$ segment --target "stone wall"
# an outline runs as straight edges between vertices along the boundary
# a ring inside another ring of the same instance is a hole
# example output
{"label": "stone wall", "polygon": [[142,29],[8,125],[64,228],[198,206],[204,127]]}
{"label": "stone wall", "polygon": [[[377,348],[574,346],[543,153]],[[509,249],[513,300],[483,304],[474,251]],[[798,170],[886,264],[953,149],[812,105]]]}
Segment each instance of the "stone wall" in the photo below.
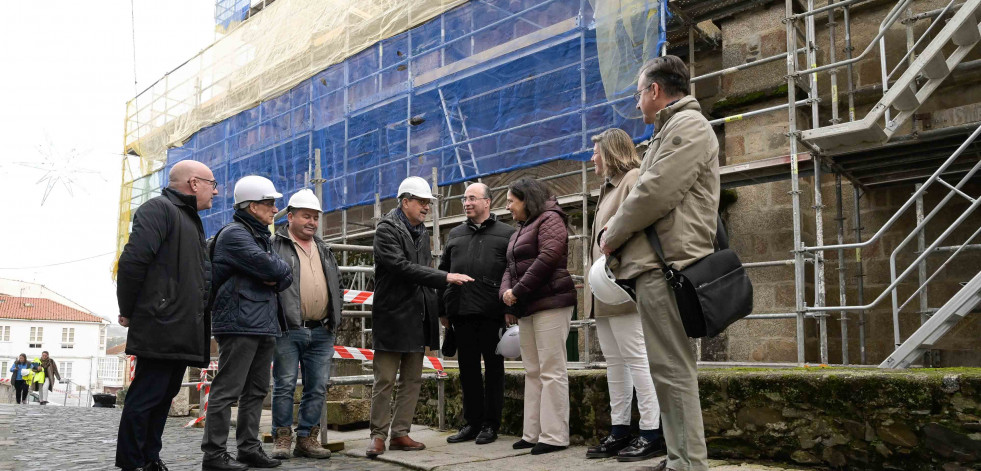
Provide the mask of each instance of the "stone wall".
{"label": "stone wall", "polygon": [[[699,373],[700,396],[710,458],[743,458],[781,461],[844,470],[886,469],[955,471],[981,468],[981,369],[937,369],[902,372],[865,369],[821,368],[772,370],[768,369],[703,369]],[[609,403],[605,372],[597,370],[570,371],[571,437],[574,444],[595,443],[610,430]],[[523,374],[511,371],[506,375],[502,433],[520,436],[523,411]],[[415,418],[416,423],[438,426],[437,391],[435,379],[424,383]],[[457,371],[451,371],[445,385],[447,422],[453,428],[463,425],[461,396]],[[636,432],[638,416],[634,407],[633,427]]]}
{"label": "stone wall", "polygon": [[[732,244],[745,263],[793,258],[793,244],[791,184],[786,180],[736,188],[737,200],[726,213]],[[796,320],[741,320],[712,342],[712,357],[703,360],[797,362]],[[723,67],[733,67],[786,51],[783,5],[779,3],[721,20]],[[786,63],[780,61],[725,76],[721,82],[721,98],[705,110],[716,118],[786,103]],[[786,109],[725,124],[721,131],[725,164],[748,163],[771,157],[790,155]],[[909,123],[899,134],[981,121],[981,91],[976,68],[957,71],[918,111],[915,128]],[[749,269],[756,293],[754,313],[792,313],[796,307],[792,266]],[[889,283],[889,254],[910,231],[915,222],[911,213],[862,252],[865,276],[865,303],[875,299]],[[863,239],[867,240],[904,204],[914,190],[912,184],[873,188],[861,200]],[[974,315],[953,330],[937,348],[931,364],[942,366],[981,366],[981,353],[971,346],[981,325]],[[888,298],[865,314],[865,363],[878,364],[894,349],[892,310]],[[854,66],[856,116],[862,117],[881,95],[881,75],[877,48]],[[981,255],[976,252],[961,255],[956,267],[949,267],[929,287],[930,308],[939,308],[981,265]],[[870,43],[882,18],[895,2],[871,1],[851,9],[852,43],[857,55]],[[857,303],[857,253],[851,249],[840,264],[836,252],[826,252],[825,280],[828,305],[838,304],[838,269],[846,269],[846,299],[849,304]],[[814,177],[804,176],[800,179],[802,235],[805,245],[816,244]],[[834,243],[837,237],[834,175],[824,174],[822,183],[824,243]],[[906,52],[906,26],[898,24],[887,33],[887,57],[892,68]],[[843,362],[840,313],[828,316],[829,363]],[[846,314],[848,362],[861,362],[858,313]],[[854,242],[853,188],[846,180],[843,185],[844,242]],[[813,319],[805,321],[805,361],[820,362],[818,326]],[[818,83],[822,99],[819,116],[822,127],[831,123],[830,77],[820,73]],[[819,64],[829,62],[827,15],[820,15],[816,20]],[[920,325],[915,301],[901,312],[900,329],[903,340]],[[967,207],[957,201],[940,215],[932,238]],[[848,119],[845,69],[838,76],[840,119]],[[807,265],[804,297],[808,305],[815,305],[813,266]],[[838,61],[844,58],[843,21],[839,13],[835,48]],[[812,125],[809,106],[797,111],[798,127],[804,129]],[[915,3],[915,13],[942,7],[944,2],[931,0]],[[928,212],[939,202],[941,195],[936,190],[925,199]],[[915,283],[904,283],[899,292],[907,296],[915,290]],[[970,235],[958,233],[946,245],[963,242]],[[898,257],[907,264],[916,256],[911,249]],[[934,270],[944,258],[931,256],[929,266]],[[923,32],[928,22],[915,23],[914,32]],[[972,52],[968,60],[981,57],[981,50]],[[967,194],[977,195],[979,187],[975,184]],[[807,98],[799,88],[798,99]]]}

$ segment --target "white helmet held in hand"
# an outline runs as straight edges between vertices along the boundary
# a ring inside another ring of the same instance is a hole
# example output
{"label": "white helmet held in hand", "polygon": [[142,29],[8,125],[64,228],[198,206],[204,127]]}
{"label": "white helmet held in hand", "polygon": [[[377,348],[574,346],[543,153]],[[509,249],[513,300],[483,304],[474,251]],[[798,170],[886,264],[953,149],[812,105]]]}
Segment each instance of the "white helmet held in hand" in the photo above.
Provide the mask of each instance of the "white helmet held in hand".
{"label": "white helmet held in hand", "polygon": [[399,184],[397,197],[407,194],[417,198],[428,199],[434,199],[430,186],[424,178],[413,176],[405,179]]}
{"label": "white helmet held in hand", "polygon": [[254,175],[251,175],[240,178],[236,183],[234,189],[234,204],[237,205],[244,202],[255,201],[259,201],[271,199],[276,199],[282,197],[281,193],[277,192],[272,181],[264,177]]}
{"label": "white helmet held in hand", "polygon": [[608,268],[606,256],[600,256],[594,263],[589,271],[589,283],[590,289],[595,297],[604,304],[611,305],[618,305],[633,301],[633,298],[617,283],[612,273]]}
{"label": "white helmet held in hand", "polygon": [[297,209],[309,209],[322,212],[322,209],[320,200],[311,189],[302,189],[297,192],[289,199],[288,206]]}
{"label": "white helmet held in hand", "polygon": [[516,323],[506,330],[502,336],[496,349],[496,353],[507,358],[516,358],[520,356],[520,336],[519,327]]}

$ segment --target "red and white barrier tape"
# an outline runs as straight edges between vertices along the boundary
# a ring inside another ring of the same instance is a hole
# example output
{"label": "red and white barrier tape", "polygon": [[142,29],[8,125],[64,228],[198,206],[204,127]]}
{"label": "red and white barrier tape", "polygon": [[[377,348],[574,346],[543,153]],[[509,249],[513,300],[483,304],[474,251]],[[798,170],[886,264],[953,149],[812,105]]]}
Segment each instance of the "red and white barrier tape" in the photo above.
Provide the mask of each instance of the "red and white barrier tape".
{"label": "red and white barrier tape", "polygon": [[344,290],[343,297],[343,301],[347,303],[370,305],[373,305],[373,296],[375,294],[371,291]]}
{"label": "red and white barrier tape", "polygon": [[[374,350],[360,348],[335,345],[333,358],[352,359],[371,361],[374,357]],[[206,378],[206,371],[217,371],[218,367],[218,361],[210,361],[208,368],[202,369],[201,376],[202,382],[196,385],[197,390],[200,391],[204,388],[205,398],[201,416],[190,420],[184,427],[190,427],[203,421],[205,417],[208,405],[208,397],[211,385],[204,385],[203,383]],[[423,356],[423,367],[436,370],[439,376],[446,376],[441,360],[437,357]]]}

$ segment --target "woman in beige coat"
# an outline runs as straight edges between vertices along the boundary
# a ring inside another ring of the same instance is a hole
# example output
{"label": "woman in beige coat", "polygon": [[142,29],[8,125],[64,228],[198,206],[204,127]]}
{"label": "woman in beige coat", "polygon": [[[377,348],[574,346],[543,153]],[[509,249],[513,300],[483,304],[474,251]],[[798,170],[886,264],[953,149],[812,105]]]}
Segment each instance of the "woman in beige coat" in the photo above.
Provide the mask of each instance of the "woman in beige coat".
{"label": "woman in beige coat", "polygon": [[[659,423],[660,412],[647,358],[640,316],[633,301],[619,305],[607,305],[590,295],[585,304],[590,317],[595,317],[598,339],[607,364],[607,375],[611,406],[612,431],[599,445],[588,448],[587,455],[590,459],[617,456],[618,461],[638,461],[648,459],[664,452],[664,442]],[[598,176],[605,177],[593,223],[591,251],[591,262],[602,256],[598,241],[599,232],[614,214],[638,179],[640,162],[632,141],[627,132],[614,128],[592,137],[594,148],[592,159]],[[619,260],[614,252],[608,265],[618,280],[629,280],[639,275],[641,268],[630,260]],[[640,437],[630,437],[631,403],[635,389],[640,417]],[[643,233],[639,233],[624,245],[649,244]]]}

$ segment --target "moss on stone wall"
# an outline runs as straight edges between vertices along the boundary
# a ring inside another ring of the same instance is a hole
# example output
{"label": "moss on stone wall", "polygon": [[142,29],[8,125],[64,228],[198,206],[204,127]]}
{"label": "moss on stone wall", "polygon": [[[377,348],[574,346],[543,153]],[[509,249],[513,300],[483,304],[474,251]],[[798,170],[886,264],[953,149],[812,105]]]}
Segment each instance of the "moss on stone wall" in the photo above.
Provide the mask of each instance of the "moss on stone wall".
{"label": "moss on stone wall", "polygon": [[[706,439],[713,458],[745,458],[775,460],[843,469],[891,469],[920,470],[981,468],[981,369],[918,369],[899,371],[853,368],[810,368],[788,369],[733,368],[729,369],[703,369],[698,373]],[[608,395],[604,370],[570,371],[570,430],[573,443],[594,443],[609,431],[610,424]],[[509,372],[506,377],[502,433],[521,435],[523,380],[521,372]],[[457,372],[451,370],[445,386],[448,424],[455,428],[463,425],[462,406]],[[425,382],[415,420],[420,423],[438,425],[436,381]],[[635,409],[633,426],[636,430],[638,417]]]}

